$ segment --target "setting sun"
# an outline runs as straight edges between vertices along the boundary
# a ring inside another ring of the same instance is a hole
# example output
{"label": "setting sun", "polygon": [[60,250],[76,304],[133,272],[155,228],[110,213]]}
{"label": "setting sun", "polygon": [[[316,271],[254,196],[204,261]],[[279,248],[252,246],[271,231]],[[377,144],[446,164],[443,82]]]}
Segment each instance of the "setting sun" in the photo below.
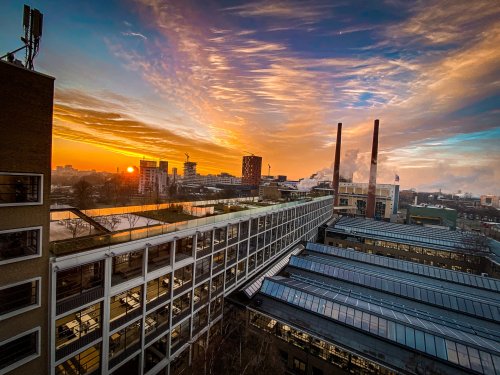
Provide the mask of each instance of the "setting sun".
{"label": "setting sun", "polygon": [[134,168],[131,166],[130,165],[127,169],[128,174],[129,173],[133,173],[134,172]]}

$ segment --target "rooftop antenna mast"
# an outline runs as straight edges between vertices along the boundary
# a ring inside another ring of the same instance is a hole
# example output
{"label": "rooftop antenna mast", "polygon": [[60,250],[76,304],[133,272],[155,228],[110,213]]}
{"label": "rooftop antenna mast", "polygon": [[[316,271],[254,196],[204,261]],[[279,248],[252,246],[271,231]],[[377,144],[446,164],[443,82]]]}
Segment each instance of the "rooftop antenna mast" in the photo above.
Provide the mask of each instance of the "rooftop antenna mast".
{"label": "rooftop antenna mast", "polygon": [[7,58],[8,62],[15,63],[15,53],[25,49],[25,62],[24,66],[30,70],[34,70],[34,64],[33,62],[39,51],[41,36],[42,38],[43,20],[43,14],[37,9],[31,9],[28,5],[24,5],[23,18],[23,22],[24,36],[20,38],[24,44],[23,46],[0,57],[0,59]]}
{"label": "rooftop antenna mast", "polygon": [[270,177],[270,174],[271,166],[272,165],[268,164],[268,177]]}
{"label": "rooftop antenna mast", "polygon": [[185,153],[186,158],[186,162],[189,162],[189,154],[187,153]]}

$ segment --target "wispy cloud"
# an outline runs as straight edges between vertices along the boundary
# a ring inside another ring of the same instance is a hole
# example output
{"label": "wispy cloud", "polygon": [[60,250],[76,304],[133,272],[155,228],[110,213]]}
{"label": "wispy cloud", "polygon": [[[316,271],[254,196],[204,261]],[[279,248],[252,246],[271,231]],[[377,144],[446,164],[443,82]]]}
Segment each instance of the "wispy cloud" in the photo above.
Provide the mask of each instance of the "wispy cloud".
{"label": "wispy cloud", "polygon": [[[459,176],[469,168],[489,169],[493,163],[478,155],[478,149],[466,150],[467,140],[453,152],[445,142],[458,133],[467,134],[490,129],[498,124],[498,114],[458,118],[451,115],[462,109],[499,92],[500,30],[497,5],[487,1],[446,3],[430,1],[403,4],[405,16],[394,21],[376,24],[340,19],[333,29],[346,35],[329,36],[331,22],[339,10],[327,3],[287,1],[250,3],[220,10],[158,0],[137,0],[143,24],[155,31],[147,36],[130,32],[126,36],[141,38],[140,48],[119,38],[106,38],[107,47],[132,74],[140,76],[150,87],[157,108],[164,107],[158,119],[152,119],[146,104],[101,93],[61,92],[57,108],[58,136],[71,138],[68,124],[75,122],[79,137],[127,152],[136,149],[180,160],[184,149],[191,148],[199,154],[200,166],[228,165],[234,173],[239,173],[239,159],[244,149],[260,154],[273,165],[273,169],[296,177],[306,176],[331,164],[336,122],[344,122],[344,146],[346,150],[360,150],[349,154],[347,158],[356,158],[357,170],[354,178],[366,179],[369,162],[369,148],[373,118],[382,119],[380,180],[392,181],[396,169],[404,184],[426,186],[439,180],[440,168],[435,159],[445,160],[450,166],[450,186],[460,182]],[[371,45],[350,43],[366,36],[372,41]],[[466,159],[458,163],[459,155],[468,155]],[[490,181],[499,176],[495,173],[489,177]],[[284,32],[264,32],[271,29]]]}
{"label": "wispy cloud", "polygon": [[146,40],[149,39],[144,35],[140,33],[136,32],[122,32],[122,35],[127,36],[143,38],[141,39]]}
{"label": "wispy cloud", "polygon": [[325,18],[332,7],[332,5],[307,3],[299,1],[289,1],[259,1],[237,6],[225,8],[222,10],[231,12],[243,17],[266,17],[286,19],[299,20],[316,21]]}

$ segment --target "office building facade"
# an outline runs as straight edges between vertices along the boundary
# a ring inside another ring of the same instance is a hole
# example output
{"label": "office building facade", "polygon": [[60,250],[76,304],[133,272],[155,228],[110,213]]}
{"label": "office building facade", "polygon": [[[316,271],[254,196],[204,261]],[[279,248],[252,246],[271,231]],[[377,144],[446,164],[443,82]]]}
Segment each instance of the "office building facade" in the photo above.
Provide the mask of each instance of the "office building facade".
{"label": "office building facade", "polygon": [[51,374],[71,374],[75,367],[82,374],[177,374],[180,366],[187,365],[207,344],[208,334],[222,317],[224,297],[243,284],[259,271],[275,262],[300,240],[312,240],[316,238],[317,228],[331,217],[332,197],[322,197],[312,200],[278,205],[202,219],[171,233],[103,247],[89,245],[89,250],[81,249],[72,254],[58,255],[58,246],[53,246],[54,256],[51,260],[51,344]]}
{"label": "office building facade", "polygon": [[54,78],[18,66],[0,61],[0,101],[2,108],[0,112],[0,374],[45,374],[48,370],[48,301],[49,275],[48,271],[49,207],[53,98]]}

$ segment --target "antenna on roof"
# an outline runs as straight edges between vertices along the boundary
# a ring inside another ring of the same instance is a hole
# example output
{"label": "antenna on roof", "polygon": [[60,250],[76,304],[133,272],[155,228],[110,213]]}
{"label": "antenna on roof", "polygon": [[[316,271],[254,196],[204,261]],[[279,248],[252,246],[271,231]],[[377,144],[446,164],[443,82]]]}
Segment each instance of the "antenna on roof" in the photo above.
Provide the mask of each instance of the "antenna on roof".
{"label": "antenna on roof", "polygon": [[43,20],[43,15],[38,9],[31,9],[28,5],[24,5],[23,14],[23,22],[24,36],[20,38],[24,44],[23,46],[0,57],[1,60],[7,57],[8,62],[17,63],[14,54],[22,49],[26,50],[24,67],[34,71],[34,64],[33,62],[39,51],[41,36],[42,38]]}

